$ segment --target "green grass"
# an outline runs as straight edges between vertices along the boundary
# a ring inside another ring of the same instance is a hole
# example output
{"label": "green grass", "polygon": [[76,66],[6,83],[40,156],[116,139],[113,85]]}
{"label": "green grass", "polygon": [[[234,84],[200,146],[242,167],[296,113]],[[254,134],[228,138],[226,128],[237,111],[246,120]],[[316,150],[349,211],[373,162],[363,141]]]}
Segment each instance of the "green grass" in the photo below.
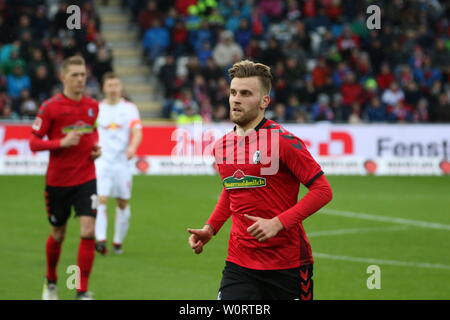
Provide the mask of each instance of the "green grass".
{"label": "green grass", "polygon": [[[96,256],[90,287],[97,299],[215,299],[226,254],[229,222],[209,244],[201,255],[193,255],[187,243],[186,227],[201,227],[216,203],[220,190],[220,178],[213,176],[136,176],[134,182],[131,228],[122,255]],[[341,256],[445,265],[447,270],[414,266],[397,266],[379,263],[381,270],[381,290],[369,290],[366,285],[368,265],[377,263],[342,261],[316,257],[314,273],[316,299],[450,299],[450,230],[405,226],[405,229],[318,236],[310,237],[313,252]],[[1,201],[0,208],[0,299],[40,299],[45,270],[44,247],[49,230],[43,199],[44,176],[0,176]],[[450,226],[450,177],[363,177],[329,176],[335,199],[325,208],[439,223]],[[354,228],[380,228],[402,226],[392,223],[357,219],[331,215],[319,212],[304,222],[307,233]],[[58,269],[60,298],[73,300],[74,292],[65,288],[67,266],[75,264],[79,238],[79,221],[71,218]],[[109,212],[109,238],[112,239],[113,207],[112,201]]]}

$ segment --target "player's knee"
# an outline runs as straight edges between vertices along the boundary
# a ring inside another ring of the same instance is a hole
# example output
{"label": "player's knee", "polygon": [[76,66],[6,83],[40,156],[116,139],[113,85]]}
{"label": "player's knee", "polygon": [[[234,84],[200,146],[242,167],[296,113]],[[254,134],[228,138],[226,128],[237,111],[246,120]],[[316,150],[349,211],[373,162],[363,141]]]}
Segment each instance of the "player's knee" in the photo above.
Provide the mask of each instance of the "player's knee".
{"label": "player's knee", "polygon": [[57,243],[62,244],[65,238],[65,232],[63,230],[59,230],[55,229],[52,232],[52,236]]}

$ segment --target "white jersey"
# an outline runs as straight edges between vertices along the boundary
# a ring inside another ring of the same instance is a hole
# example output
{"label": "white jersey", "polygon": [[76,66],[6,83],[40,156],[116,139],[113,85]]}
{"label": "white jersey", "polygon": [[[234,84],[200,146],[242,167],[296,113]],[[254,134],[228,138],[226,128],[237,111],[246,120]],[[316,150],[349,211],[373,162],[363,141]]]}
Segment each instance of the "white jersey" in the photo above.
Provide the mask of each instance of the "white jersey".
{"label": "white jersey", "polygon": [[137,109],[136,105],[122,98],[117,104],[111,105],[102,100],[99,106],[99,112],[97,120],[97,124],[99,136],[99,144],[101,148],[102,154],[98,160],[101,162],[114,163],[127,163],[126,150],[129,144],[132,131],[134,127],[142,128],[138,109]]}

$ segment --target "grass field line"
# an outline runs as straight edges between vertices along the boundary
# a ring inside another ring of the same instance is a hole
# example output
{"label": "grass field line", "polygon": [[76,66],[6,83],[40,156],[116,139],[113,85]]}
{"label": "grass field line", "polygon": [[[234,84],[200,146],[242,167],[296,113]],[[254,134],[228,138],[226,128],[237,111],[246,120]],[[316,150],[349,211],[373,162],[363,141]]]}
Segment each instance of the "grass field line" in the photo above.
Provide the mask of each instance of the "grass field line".
{"label": "grass field line", "polygon": [[358,228],[344,229],[330,230],[313,232],[309,232],[308,235],[309,239],[311,237],[332,236],[339,235],[354,234],[365,233],[378,232],[401,231],[410,229],[406,226],[390,226],[392,227],[368,228]]}
{"label": "grass field line", "polygon": [[333,255],[325,253],[315,253],[312,255],[316,258],[345,261],[360,263],[366,263],[383,265],[388,265],[404,267],[411,267],[433,269],[439,269],[450,270],[450,265],[437,264],[418,262],[412,262],[404,261],[390,260],[370,258],[366,258],[347,256]]}
{"label": "grass field line", "polygon": [[384,216],[372,214],[365,213],[361,213],[324,208],[319,211],[324,214],[325,214],[345,217],[366,220],[385,222],[394,223],[405,225],[415,226],[425,228],[444,230],[450,231],[450,225],[435,222],[431,222],[394,217]]}

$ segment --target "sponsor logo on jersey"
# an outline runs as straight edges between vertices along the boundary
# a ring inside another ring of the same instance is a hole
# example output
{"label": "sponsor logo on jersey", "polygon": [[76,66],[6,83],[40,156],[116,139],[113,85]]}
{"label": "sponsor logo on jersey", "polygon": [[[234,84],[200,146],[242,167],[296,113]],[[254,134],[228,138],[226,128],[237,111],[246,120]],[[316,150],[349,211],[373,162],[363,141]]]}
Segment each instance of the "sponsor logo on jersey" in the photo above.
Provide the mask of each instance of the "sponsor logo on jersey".
{"label": "sponsor logo on jersey", "polygon": [[107,124],[109,125],[104,126],[104,128],[110,130],[115,130],[123,128],[121,127],[123,126],[119,124],[112,122],[114,123]]}
{"label": "sponsor logo on jersey", "polygon": [[79,121],[74,124],[69,126],[64,127],[62,130],[63,133],[66,134],[72,131],[77,131],[81,133],[92,133],[94,129],[93,125],[88,124],[82,121]]}
{"label": "sponsor logo on jersey", "polygon": [[247,175],[246,176],[242,170],[236,170],[233,176],[228,177],[223,179],[223,184],[226,189],[251,188],[260,187],[266,186],[266,179],[262,177]]}

